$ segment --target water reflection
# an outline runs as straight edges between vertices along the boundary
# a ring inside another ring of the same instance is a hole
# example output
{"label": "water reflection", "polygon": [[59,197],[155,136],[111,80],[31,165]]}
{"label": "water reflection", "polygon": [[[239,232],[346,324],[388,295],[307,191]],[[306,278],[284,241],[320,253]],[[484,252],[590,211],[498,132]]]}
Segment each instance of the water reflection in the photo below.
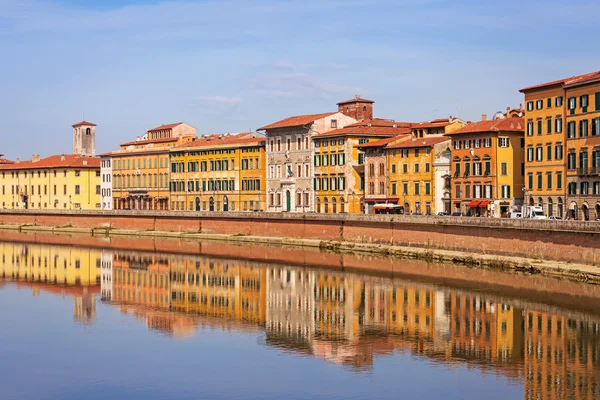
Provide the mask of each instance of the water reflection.
{"label": "water reflection", "polygon": [[96,317],[97,298],[144,322],[149,330],[177,338],[192,337],[199,327],[214,326],[230,329],[264,331],[264,345],[289,353],[321,358],[359,372],[372,370],[379,356],[407,352],[437,364],[461,365],[496,374],[524,385],[524,399],[600,398],[600,317],[588,313],[568,310],[494,293],[484,293],[394,278],[301,267],[275,266],[271,264],[195,256],[78,248],[30,244],[0,243],[2,277],[5,282],[13,280],[18,287],[28,286],[36,296],[41,290],[73,298],[75,320],[90,324]]}

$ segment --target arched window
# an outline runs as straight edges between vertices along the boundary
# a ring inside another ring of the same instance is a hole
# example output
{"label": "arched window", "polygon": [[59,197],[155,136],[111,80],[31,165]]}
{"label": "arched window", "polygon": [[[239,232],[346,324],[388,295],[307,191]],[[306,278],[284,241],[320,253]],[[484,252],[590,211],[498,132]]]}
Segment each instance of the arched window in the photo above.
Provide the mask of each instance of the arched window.
{"label": "arched window", "polygon": [[374,176],[374,165],[372,162],[369,166],[369,176],[372,177]]}
{"label": "arched window", "polygon": [[380,163],[379,166],[379,174],[380,176],[384,176],[385,174],[384,168],[384,164],[382,163]]}
{"label": "arched window", "polygon": [[363,112],[366,112],[367,111],[367,107],[365,105],[363,108]]}
{"label": "arched window", "polygon": [[337,205],[336,198],[332,198],[332,211],[333,213],[337,213]]}
{"label": "arched window", "polygon": [[91,135],[91,128],[87,127],[89,128],[86,128],[86,135],[89,135],[87,136]]}
{"label": "arched window", "polygon": [[345,212],[345,206],[344,199],[342,196],[339,200],[340,204],[340,212],[343,213]]}
{"label": "arched window", "polygon": [[324,211],[325,213],[329,213],[329,205],[328,198],[325,198],[324,201]]}
{"label": "arched window", "polygon": [[316,212],[319,213],[321,212],[321,202],[320,198],[317,198],[316,201],[317,208]]}

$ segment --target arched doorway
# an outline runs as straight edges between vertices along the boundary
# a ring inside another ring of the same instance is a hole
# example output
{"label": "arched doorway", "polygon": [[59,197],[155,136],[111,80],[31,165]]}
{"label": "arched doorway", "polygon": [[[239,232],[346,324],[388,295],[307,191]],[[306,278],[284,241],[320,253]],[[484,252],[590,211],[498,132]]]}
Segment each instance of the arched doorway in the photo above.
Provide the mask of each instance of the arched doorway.
{"label": "arched doorway", "polygon": [[563,219],[564,217],[563,201],[562,198],[558,198],[558,214],[559,218]]}
{"label": "arched doorway", "polygon": [[589,207],[587,203],[584,203],[581,208],[582,212],[582,216],[584,221],[589,221]]}
{"label": "arched doorway", "polygon": [[321,202],[320,198],[317,198],[316,201],[316,211],[317,213],[321,213]]}
{"label": "arched doorway", "polygon": [[332,211],[334,214],[337,213],[337,203],[336,198],[332,198]]}
{"label": "arched doorway", "polygon": [[542,209],[543,212],[543,200],[540,196],[540,198],[538,198],[538,204]]}
{"label": "arched doorway", "polygon": [[329,213],[329,209],[328,198],[325,198],[324,201],[324,211],[325,213]]}
{"label": "arched doorway", "polygon": [[228,197],[226,196],[224,196],[223,203],[223,211],[228,211],[229,209]]}
{"label": "arched doorway", "polygon": [[289,212],[291,211],[291,193],[288,189],[286,192],[286,211]]}
{"label": "arched doorway", "polygon": [[596,215],[596,220],[600,220],[600,203],[597,203],[595,207]]}
{"label": "arched doorway", "polygon": [[407,202],[405,202],[404,205],[403,213],[407,215],[410,215],[410,204]]}
{"label": "arched doorway", "polygon": [[196,211],[200,211],[200,199],[201,198],[197,197],[195,199],[195,209]]}
{"label": "arched doorway", "polygon": [[533,197],[530,197],[529,205],[532,206],[534,206],[534,201]]}
{"label": "arched doorway", "polygon": [[344,199],[342,196],[339,201],[340,201],[340,211],[341,213],[345,213],[346,212],[345,210],[345,206]]}
{"label": "arched doorway", "polygon": [[553,202],[552,198],[548,198],[548,215],[549,217],[554,215],[553,206]]}
{"label": "arched doorway", "polygon": [[569,209],[568,218],[573,219],[577,219],[578,215],[578,208],[577,203],[573,201],[569,205]]}
{"label": "arched doorway", "polygon": [[209,211],[214,211],[214,207],[215,207],[214,203],[214,199],[215,198],[211,197],[209,199]]}

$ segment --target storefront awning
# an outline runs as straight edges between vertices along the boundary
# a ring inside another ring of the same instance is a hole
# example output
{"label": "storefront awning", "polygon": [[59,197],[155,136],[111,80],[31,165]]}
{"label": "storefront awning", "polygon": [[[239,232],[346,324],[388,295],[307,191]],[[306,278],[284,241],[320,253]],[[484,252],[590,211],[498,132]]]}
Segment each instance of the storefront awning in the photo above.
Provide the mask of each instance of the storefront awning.
{"label": "storefront awning", "polygon": [[489,200],[484,200],[480,202],[478,206],[479,208],[483,208],[487,207],[490,202]]}
{"label": "storefront awning", "polygon": [[469,203],[466,205],[470,208],[474,208],[478,207],[481,202],[482,201],[476,200],[474,200]]}
{"label": "storefront awning", "polygon": [[459,205],[460,203],[461,205],[461,201],[459,200],[455,200],[454,203],[455,204]]}

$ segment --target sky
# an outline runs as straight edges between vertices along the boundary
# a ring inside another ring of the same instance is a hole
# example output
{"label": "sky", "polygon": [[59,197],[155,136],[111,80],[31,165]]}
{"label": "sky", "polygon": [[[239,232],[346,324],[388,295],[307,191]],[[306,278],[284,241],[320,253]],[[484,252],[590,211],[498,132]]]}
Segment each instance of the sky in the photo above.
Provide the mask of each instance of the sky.
{"label": "sky", "polygon": [[293,115],[336,111],[336,103],[359,95],[375,101],[374,116],[404,121],[422,121],[452,115],[473,121],[524,102],[518,89],[542,82],[600,70],[600,53],[597,49],[599,2],[595,0],[557,1],[553,0],[501,1],[459,0],[217,0],[180,1],[176,0],[0,0],[0,147],[0,153],[11,159],[72,152],[72,124],[84,119],[97,124],[97,153],[117,149],[120,143],[130,141],[161,124],[183,121],[197,127],[198,134],[252,131],[270,123]]}

